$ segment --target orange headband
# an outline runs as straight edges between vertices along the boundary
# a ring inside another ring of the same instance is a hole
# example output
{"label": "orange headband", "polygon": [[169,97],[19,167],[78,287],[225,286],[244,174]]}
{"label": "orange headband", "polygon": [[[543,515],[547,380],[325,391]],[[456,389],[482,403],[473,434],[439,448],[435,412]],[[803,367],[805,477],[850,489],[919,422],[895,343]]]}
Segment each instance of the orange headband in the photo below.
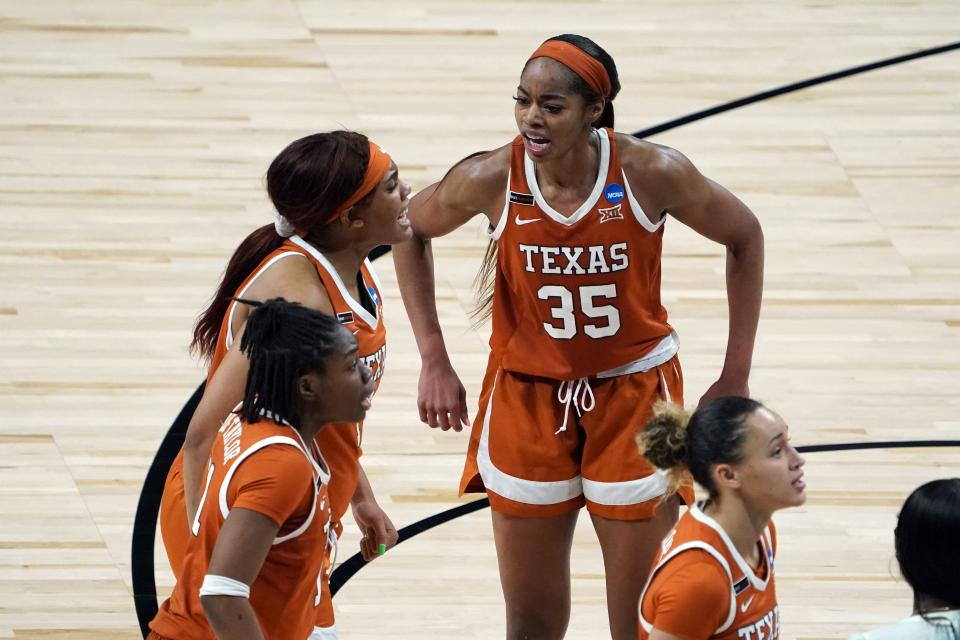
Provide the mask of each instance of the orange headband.
{"label": "orange headband", "polygon": [[608,98],[612,90],[612,84],[609,76],[603,64],[574,45],[561,40],[547,40],[530,57],[528,61],[537,57],[547,57],[555,60],[567,67],[586,82],[592,89],[603,97]]}
{"label": "orange headband", "polygon": [[391,157],[378,145],[369,140],[369,158],[365,174],[361,184],[346,201],[339,206],[331,215],[327,222],[334,222],[345,210],[354,205],[373,190],[380,182],[390,167]]}

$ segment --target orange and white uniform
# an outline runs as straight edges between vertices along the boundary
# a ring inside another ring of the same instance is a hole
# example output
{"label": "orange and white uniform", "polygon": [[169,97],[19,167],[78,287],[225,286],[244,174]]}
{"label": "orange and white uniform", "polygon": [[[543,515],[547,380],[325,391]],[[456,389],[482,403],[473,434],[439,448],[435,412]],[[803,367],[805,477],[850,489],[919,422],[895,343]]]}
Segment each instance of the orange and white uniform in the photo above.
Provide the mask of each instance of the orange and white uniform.
{"label": "orange and white uniform", "polygon": [[[603,128],[594,134],[601,162],[593,191],[579,209],[566,217],[545,202],[538,185],[534,163],[527,156],[520,136],[513,141],[505,208],[492,235],[498,245],[490,355],[460,491],[486,490],[493,509],[516,515],[551,516],[587,505],[589,511],[608,518],[630,520],[650,517],[667,485],[664,474],[656,471],[639,453],[633,437],[652,414],[651,406],[658,398],[682,403],[682,373],[676,356],[679,346],[660,299],[660,268],[663,222],[652,223],[635,199],[617,154],[615,133]],[[693,496],[687,488],[681,493],[688,502]]]}
{"label": "orange and white uniform", "polygon": [[694,504],[665,538],[641,598],[639,639],[646,640],[653,628],[689,640],[778,640],[780,636],[780,618],[775,589],[774,570],[776,550],[776,534],[772,521],[764,530],[758,543],[760,560],[759,568],[752,568],[737,550],[721,526]]}
{"label": "orange and white uniform", "polygon": [[306,443],[294,427],[266,419],[250,424],[233,415],[223,426],[213,446],[203,495],[176,586],[150,625],[155,637],[183,640],[212,640],[215,636],[206,619],[200,600],[200,593],[219,534],[231,510],[241,508],[255,511],[273,520],[280,528],[250,590],[249,601],[267,640],[305,640],[313,630],[321,597],[321,574],[334,539],[327,488],[330,476],[316,443]]}
{"label": "orange and white uniform", "polygon": [[[308,259],[312,263],[328,294],[337,317],[342,324],[354,333],[358,343],[360,358],[370,369],[378,387],[384,369],[386,354],[386,332],[382,315],[382,286],[369,260],[365,260],[361,268],[358,285],[362,297],[367,298],[367,306],[354,299],[330,262],[315,248],[298,236],[293,236],[265,258],[240,286],[234,297],[242,297],[250,285],[273,264],[284,259]],[[363,423],[333,423],[322,429],[315,440],[331,466],[329,493],[335,533],[339,536],[342,531],[341,518],[348,508],[359,478],[359,459],[362,453]],[[173,572],[179,578],[190,530],[187,523],[182,472],[184,455],[182,449],[168,472],[161,504],[160,523],[162,537]],[[233,318],[238,302],[234,302],[229,306],[222,322],[215,350],[208,372],[208,383],[233,342],[233,335],[237,328]],[[327,582],[323,585],[327,596],[319,612],[318,627],[332,627],[334,616]]]}

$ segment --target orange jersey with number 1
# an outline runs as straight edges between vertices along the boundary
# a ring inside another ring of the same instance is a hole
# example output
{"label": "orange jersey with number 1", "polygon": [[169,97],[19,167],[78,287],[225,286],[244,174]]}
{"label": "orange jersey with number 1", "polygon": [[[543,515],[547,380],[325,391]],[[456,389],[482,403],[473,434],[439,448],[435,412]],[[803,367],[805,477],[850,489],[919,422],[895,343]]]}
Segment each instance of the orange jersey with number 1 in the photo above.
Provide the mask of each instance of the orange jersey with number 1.
{"label": "orange jersey with number 1", "polygon": [[306,443],[294,428],[265,419],[250,424],[233,415],[222,427],[213,447],[199,511],[194,522],[181,573],[173,592],[149,626],[162,637],[184,640],[212,640],[214,635],[207,622],[200,600],[199,593],[222,527],[231,510],[241,508],[255,511],[274,521],[280,528],[256,578],[251,585],[249,600],[266,639],[308,638],[313,629],[321,599],[321,583],[332,541],[330,507],[327,492],[329,473],[315,443]]}
{"label": "orange jersey with number 1", "polygon": [[505,370],[568,381],[613,369],[642,358],[672,332],[660,298],[660,266],[663,222],[651,223],[631,192],[617,154],[616,137],[612,130],[602,129],[596,132],[600,166],[594,189],[582,206],[568,217],[556,211],[543,199],[536,178],[536,169],[519,136],[512,145],[510,175],[506,206],[493,235],[498,243],[498,269],[495,284],[491,348]]}

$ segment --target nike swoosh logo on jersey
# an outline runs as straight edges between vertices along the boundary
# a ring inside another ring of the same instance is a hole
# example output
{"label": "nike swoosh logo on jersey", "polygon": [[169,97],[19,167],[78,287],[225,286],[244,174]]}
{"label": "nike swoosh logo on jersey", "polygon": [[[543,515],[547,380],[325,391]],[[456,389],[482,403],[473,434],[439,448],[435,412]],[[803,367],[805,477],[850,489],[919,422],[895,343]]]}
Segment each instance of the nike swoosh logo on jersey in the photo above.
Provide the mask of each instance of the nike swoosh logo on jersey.
{"label": "nike swoosh logo on jersey", "polygon": [[521,219],[518,213],[515,218],[515,223],[519,226],[529,224],[535,222],[541,221],[541,218],[525,219]]}
{"label": "nike swoosh logo on jersey", "polygon": [[756,595],[752,596],[742,604],[740,608],[741,612],[741,613],[745,613],[747,611],[755,596]]}

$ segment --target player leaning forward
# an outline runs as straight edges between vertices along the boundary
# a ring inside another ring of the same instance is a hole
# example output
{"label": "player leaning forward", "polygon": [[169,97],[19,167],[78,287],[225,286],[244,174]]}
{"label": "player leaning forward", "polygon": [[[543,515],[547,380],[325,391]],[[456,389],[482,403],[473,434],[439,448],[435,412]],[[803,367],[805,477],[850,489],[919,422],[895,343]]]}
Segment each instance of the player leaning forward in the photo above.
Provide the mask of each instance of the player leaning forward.
{"label": "player leaning forward", "polygon": [[[704,396],[746,395],[762,289],[763,241],[759,223],[747,207],[721,186],[703,176],[680,152],[614,132],[612,100],[620,89],[616,68],[609,55],[586,37],[565,35],[547,40],[525,63],[514,100],[519,136],[501,148],[469,157],[454,167],[441,182],[422,191],[409,205],[414,240],[395,248],[398,279],[423,361],[419,400],[422,419],[434,427],[458,429],[467,418],[463,388],[449,361],[437,318],[430,239],[450,232],[482,212],[489,221],[494,248],[485,265],[493,279],[491,352],[460,490],[485,491],[490,498],[501,580],[507,604],[507,637],[561,637],[566,630],[570,603],[569,553],[578,510],[586,504],[603,550],[611,634],[615,639],[637,637],[637,603],[659,541],[677,520],[677,499],[659,503],[667,483],[636,450],[634,435],[650,416],[652,404],[660,398],[682,403],[682,375],[677,357],[678,343],[660,299],[661,242],[666,218],[672,217],[726,247],[730,329],[723,371]],[[686,488],[680,495],[688,504],[692,496]]]}

